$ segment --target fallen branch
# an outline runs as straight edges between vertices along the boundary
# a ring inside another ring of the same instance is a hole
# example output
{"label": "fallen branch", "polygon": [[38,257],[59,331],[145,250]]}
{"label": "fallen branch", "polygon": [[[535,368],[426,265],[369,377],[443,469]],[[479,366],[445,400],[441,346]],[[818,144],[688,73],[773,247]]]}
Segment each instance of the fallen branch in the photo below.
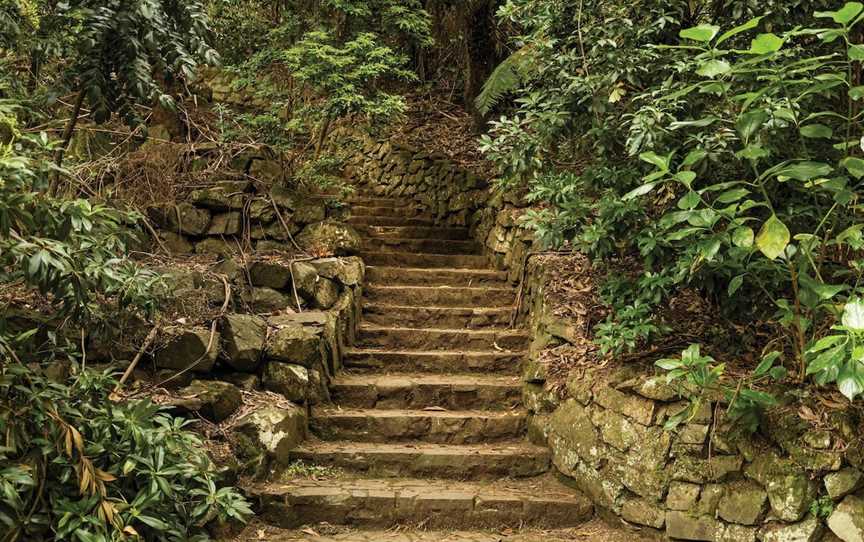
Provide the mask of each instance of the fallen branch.
{"label": "fallen branch", "polygon": [[139,349],[132,361],[115,387],[111,395],[111,400],[117,400],[119,397],[119,392],[136,368],[143,356],[157,336],[160,328],[160,326],[156,325],[151,329],[144,342]]}

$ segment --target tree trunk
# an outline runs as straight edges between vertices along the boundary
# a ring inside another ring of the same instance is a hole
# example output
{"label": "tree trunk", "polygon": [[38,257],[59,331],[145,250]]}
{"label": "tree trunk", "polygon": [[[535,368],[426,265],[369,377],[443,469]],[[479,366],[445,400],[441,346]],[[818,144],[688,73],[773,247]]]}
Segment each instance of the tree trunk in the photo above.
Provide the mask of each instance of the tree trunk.
{"label": "tree trunk", "polygon": [[465,10],[462,15],[464,47],[464,92],[463,97],[466,108],[472,116],[476,131],[483,131],[487,120],[477,109],[474,102],[482,90],[483,85],[492,72],[498,61],[494,38],[495,32],[494,16],[497,2],[493,0],[476,0],[472,2],[465,2]]}
{"label": "tree trunk", "polygon": [[[85,97],[85,92],[82,88],[79,92],[73,107],[72,115],[68,122],[64,131],[61,146],[55,151],[55,164],[58,169],[62,168],[64,158],[74,133],[81,111]],[[50,194],[56,195],[61,179],[61,175],[60,171],[56,171],[50,186]]]}

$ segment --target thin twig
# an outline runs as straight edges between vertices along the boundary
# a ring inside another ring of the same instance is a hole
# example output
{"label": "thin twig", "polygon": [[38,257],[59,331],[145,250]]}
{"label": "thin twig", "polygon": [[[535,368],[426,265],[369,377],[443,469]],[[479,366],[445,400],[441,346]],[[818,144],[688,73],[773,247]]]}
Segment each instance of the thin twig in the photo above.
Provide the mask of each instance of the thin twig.
{"label": "thin twig", "polygon": [[160,325],[155,325],[148,334],[144,342],[139,349],[134,358],[115,387],[112,396],[117,396],[124,385],[135,369],[145,353],[157,336],[160,328]]}

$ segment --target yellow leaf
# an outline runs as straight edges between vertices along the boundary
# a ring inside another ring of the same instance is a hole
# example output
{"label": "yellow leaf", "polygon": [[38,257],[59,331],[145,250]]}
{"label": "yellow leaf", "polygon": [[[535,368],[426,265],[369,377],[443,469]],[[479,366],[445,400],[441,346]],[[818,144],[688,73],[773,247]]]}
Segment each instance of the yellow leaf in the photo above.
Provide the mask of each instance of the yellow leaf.
{"label": "yellow leaf", "polygon": [[96,477],[100,480],[104,482],[111,482],[117,480],[117,478],[111,474],[100,469],[96,469]]}

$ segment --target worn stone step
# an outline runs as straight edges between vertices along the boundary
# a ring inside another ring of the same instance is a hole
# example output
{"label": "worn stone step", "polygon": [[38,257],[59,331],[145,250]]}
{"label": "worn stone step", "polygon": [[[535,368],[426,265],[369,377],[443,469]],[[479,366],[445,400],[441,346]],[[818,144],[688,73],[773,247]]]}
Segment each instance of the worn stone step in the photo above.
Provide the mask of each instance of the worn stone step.
{"label": "worn stone step", "polygon": [[456,329],[430,329],[395,327],[381,327],[365,324],[361,328],[356,344],[359,347],[399,350],[445,350],[470,351],[487,350],[522,351],[526,350],[531,338],[526,332],[519,330],[493,329],[472,330]]}
{"label": "worn stone step", "polygon": [[495,373],[505,375],[519,375],[524,354],[520,352],[480,351],[473,352],[433,351],[400,351],[365,348],[351,348],[344,351],[343,362],[346,368],[362,370],[384,370],[392,372],[423,372],[433,374],[460,373]]}
{"label": "worn stone step", "polygon": [[419,206],[416,204],[411,204],[396,206],[389,205],[385,206],[374,206],[352,205],[350,213],[354,216],[393,217],[398,218],[430,218],[430,215],[422,212]]}
{"label": "worn stone step", "polygon": [[490,327],[508,327],[511,317],[512,309],[508,307],[500,308],[440,307],[390,305],[382,303],[366,303],[363,308],[364,322],[379,326],[403,326],[415,328],[478,329]]}
{"label": "worn stone step", "polygon": [[439,481],[424,479],[361,479],[353,480],[331,479],[316,480],[304,479],[282,484],[271,484],[247,488],[247,494],[260,505],[262,521],[286,528],[322,523],[385,528],[398,525],[422,525],[426,529],[442,529],[457,527],[461,529],[535,526],[550,528],[575,527],[591,518],[594,509],[587,497],[544,476],[520,481],[475,482]]}
{"label": "worn stone step", "polygon": [[549,449],[521,442],[511,443],[468,445],[448,445],[419,443],[310,442],[290,452],[291,459],[364,473],[368,476],[383,477],[396,477],[400,476],[476,480],[505,477],[517,478],[541,475],[549,470],[550,462]]}
{"label": "worn stone step", "polygon": [[364,291],[366,302],[377,302],[395,305],[412,306],[463,307],[510,307],[514,305],[516,298],[516,293],[515,289],[508,287],[481,286],[475,287],[441,285],[437,286],[385,286],[376,284],[367,286]]}
{"label": "worn stone step", "polygon": [[523,437],[526,427],[526,413],[522,411],[480,411],[410,410],[344,409],[327,407],[313,409],[310,424],[312,432],[324,440],[348,440],[366,442],[402,442],[414,440],[432,443],[463,444],[497,442]]}
{"label": "worn stone step", "polygon": [[476,241],[470,240],[424,239],[384,239],[367,237],[363,241],[364,250],[384,252],[405,252],[435,254],[454,254],[477,255],[482,253],[482,248]]}
{"label": "worn stone step", "polygon": [[359,255],[363,258],[366,264],[372,266],[404,267],[415,268],[445,268],[468,269],[486,269],[488,265],[487,257],[479,255],[456,255],[422,254],[371,251],[361,251]]}
{"label": "worn stone step", "polygon": [[346,200],[346,203],[352,206],[371,207],[398,207],[416,204],[407,200],[396,198],[381,197],[356,194]]}
{"label": "worn stone step", "polygon": [[507,273],[483,269],[412,268],[377,266],[369,265],[367,269],[366,277],[368,284],[372,285],[376,284],[394,286],[424,286],[479,287],[483,286],[502,287],[507,286]]}
{"label": "worn stone step", "polygon": [[433,227],[411,226],[364,226],[359,228],[362,233],[369,237],[384,239],[399,239],[422,238],[435,239],[470,240],[470,233],[467,228],[451,227]]}
{"label": "worn stone step", "polygon": [[432,407],[441,407],[452,410],[508,410],[521,406],[521,379],[514,376],[399,374],[380,375],[368,374],[338,375],[330,386],[332,400],[342,408],[421,409]]}
{"label": "worn stone step", "polygon": [[391,226],[404,227],[411,226],[432,227],[436,225],[432,219],[426,218],[385,217],[379,216],[358,215],[354,214],[346,220],[346,223],[357,226]]}

